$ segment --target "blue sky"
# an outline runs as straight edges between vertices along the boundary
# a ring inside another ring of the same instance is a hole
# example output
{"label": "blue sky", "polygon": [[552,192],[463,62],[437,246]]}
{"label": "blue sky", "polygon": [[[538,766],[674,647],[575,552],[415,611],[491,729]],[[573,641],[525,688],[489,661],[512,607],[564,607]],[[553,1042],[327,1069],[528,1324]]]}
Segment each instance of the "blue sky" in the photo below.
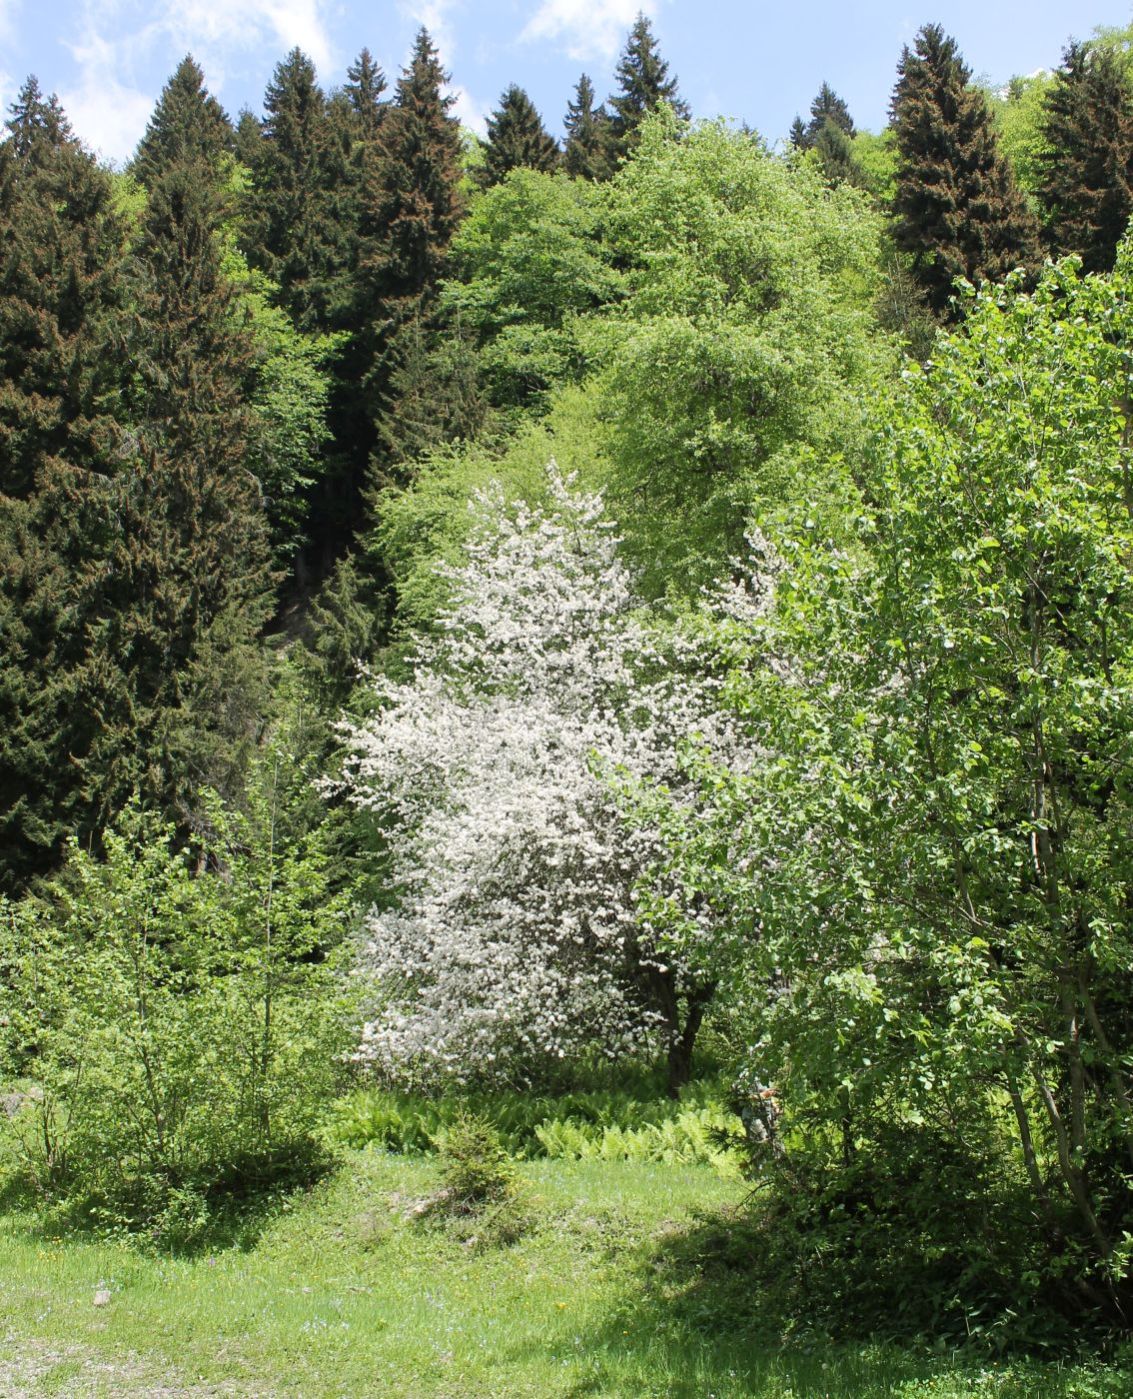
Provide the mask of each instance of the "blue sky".
{"label": "blue sky", "polygon": [[997,80],[1055,65],[1069,36],[1086,37],[1096,24],[1127,24],[1133,16],[1129,0],[1089,0],[1082,10],[1045,0],[1022,4],[972,0],[923,0],[927,8],[911,8],[906,0],[866,0],[862,3],[767,3],[763,0],[367,0],[91,0],[0,0],[0,95],[6,105],[26,73],[36,72],[44,89],[58,91],[80,135],[108,160],[128,158],[165,80],[187,50],[202,63],[210,88],[233,114],[246,105],[257,111],[274,65],[295,44],[313,56],[325,87],[341,83],[346,65],[364,44],[392,75],[405,60],[415,29],[423,22],[439,41],[462,118],[478,129],[510,81],[526,86],[555,134],[579,71],[588,70],[602,96],[610,90],[617,56],[637,9],[650,13],[663,50],[696,114],[746,119],[772,141],[782,137],[825,79],[846,99],[859,126],[883,126],[900,49],[926,21],[941,22],[958,40],[972,70]]}

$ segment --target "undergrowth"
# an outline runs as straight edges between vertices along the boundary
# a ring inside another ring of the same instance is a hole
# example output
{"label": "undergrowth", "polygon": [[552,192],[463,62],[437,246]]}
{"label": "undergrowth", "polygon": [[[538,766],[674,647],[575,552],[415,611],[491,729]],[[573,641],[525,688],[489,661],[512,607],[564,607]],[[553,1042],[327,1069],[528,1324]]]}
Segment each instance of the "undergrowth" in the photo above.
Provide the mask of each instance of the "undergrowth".
{"label": "undergrowth", "polygon": [[358,1091],[335,1106],[330,1133],[335,1143],[352,1148],[371,1146],[401,1154],[435,1154],[449,1131],[468,1112],[492,1126],[506,1154],[514,1159],[623,1160],[652,1161],[676,1165],[711,1165],[726,1174],[739,1174],[742,1127],[738,1118],[720,1105],[711,1084],[692,1085],[679,1103],[667,1098],[642,1099],[624,1091],[596,1090],[549,1095],[470,1095],[434,1098],[372,1089]]}

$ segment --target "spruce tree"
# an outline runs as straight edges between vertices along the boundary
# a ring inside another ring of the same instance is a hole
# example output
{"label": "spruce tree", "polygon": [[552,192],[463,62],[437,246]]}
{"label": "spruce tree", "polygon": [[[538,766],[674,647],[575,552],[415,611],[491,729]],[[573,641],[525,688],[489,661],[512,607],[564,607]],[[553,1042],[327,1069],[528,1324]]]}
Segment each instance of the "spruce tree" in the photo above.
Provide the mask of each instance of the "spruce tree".
{"label": "spruce tree", "polygon": [[107,550],[120,531],[111,495],[126,434],[119,425],[125,363],[118,344],[126,293],[122,273],[126,229],[115,211],[111,181],[76,140],[55,97],[45,98],[31,77],[11,109],[10,138],[0,145],[0,443],[0,803],[0,891],[17,893],[32,876],[51,868],[69,831],[91,831],[90,814],[99,808],[100,792],[88,790],[81,764],[97,739],[100,727],[98,677],[89,664],[89,637],[99,624],[98,594],[108,581]]}
{"label": "spruce tree", "polygon": [[233,140],[233,149],[237,159],[251,171],[255,168],[259,159],[263,137],[263,125],[261,119],[247,108],[243,108],[240,113],[236,122]]}
{"label": "spruce tree", "polygon": [[27,499],[48,461],[100,468],[112,458],[118,436],[114,395],[120,360],[113,352],[115,315],[122,296],[120,274],[124,229],[113,213],[111,184],[76,139],[54,95],[44,100],[34,77],[28,79],[11,109],[10,139],[0,144],[0,430],[0,496]]}
{"label": "spruce tree", "polygon": [[488,400],[480,372],[475,342],[450,324],[434,329],[417,318],[401,328],[391,346],[387,398],[391,408],[382,417],[378,426],[379,458],[370,487],[379,491],[390,485],[405,486],[412,463],[431,450],[449,442],[473,438],[487,420]]}
{"label": "spruce tree", "polygon": [[363,48],[357,58],[347,69],[347,82],[343,88],[356,124],[356,139],[360,141],[372,141],[376,136],[385,108],[381,95],[387,90],[387,82],[382,69],[378,66],[367,48]]}
{"label": "spruce tree", "polygon": [[388,111],[368,161],[363,231],[366,239],[361,279],[363,295],[388,332],[415,317],[431,300],[446,264],[448,247],[463,210],[459,190],[461,143],[459,123],[450,114],[453,99],[442,94],[447,78],[427,30],[419,30],[411,59],[399,80],[395,100]]}
{"label": "spruce tree", "polygon": [[668,77],[668,64],[661,59],[650,22],[640,11],[628,37],[616,70],[616,76],[620,86],[619,92],[610,98],[612,148],[618,156],[626,156],[636,143],[637,134],[644,117],[664,102],[668,103],[682,120],[690,116],[688,105],[679,97],[677,79]]}
{"label": "spruce tree", "polygon": [[609,117],[604,105],[594,106],[594,87],[588,75],[584,73],[579,78],[574,98],[568,105],[564,126],[567,133],[563,156],[563,167],[573,176],[595,181],[607,179],[612,174],[613,166]]}
{"label": "spruce tree", "polygon": [[234,132],[219,102],[207,92],[202,71],[191,55],[186,55],[164,88],[135,155],[131,169],[136,178],[150,189],[172,164],[187,160],[200,160],[215,169],[224,152],[233,148]]}
{"label": "spruce tree", "polygon": [[61,148],[73,139],[73,131],[55,93],[44,99],[36,75],[29,75],[9,109],[9,117],[6,124],[13,153],[20,158],[26,157],[34,143],[44,143],[47,148]]}
{"label": "spruce tree", "polygon": [[935,24],[920,30],[913,50],[903,49],[891,111],[899,153],[894,232],[898,245],[912,256],[914,274],[933,312],[947,316],[957,277],[976,283],[1001,280],[1014,267],[1038,265],[1038,228],[1015,184],[1010,166],[999,151],[990,112],[983,94],[969,84],[970,73],[952,40]]}
{"label": "spruce tree", "polygon": [[337,225],[329,215],[330,151],[326,101],[309,58],[296,48],[277,66],[266,91],[262,138],[253,167],[250,225],[245,236],[250,261],[264,269],[280,288],[280,300],[298,328],[307,331],[325,330],[329,324],[328,305],[338,292],[333,284],[342,272],[341,250],[337,245]]}
{"label": "spruce tree", "polygon": [[817,157],[825,178],[831,184],[841,183],[858,184],[862,181],[862,172],[854,156],[852,138],[840,124],[828,116],[817,134],[812,147]]}
{"label": "spruce tree", "polygon": [[848,137],[852,138],[855,133],[855,128],[846,103],[825,81],[810,106],[810,119],[806,129],[808,147],[813,148],[827,123],[831,123]]}
{"label": "spruce tree", "polygon": [[512,169],[526,167],[548,172],[554,170],[559,162],[560,154],[557,144],[544,128],[540,115],[524,90],[513,84],[502,95],[499,106],[487,121],[488,137],[484,153],[484,164],[480,173],[481,182],[486,186],[498,183]]}
{"label": "spruce tree", "polygon": [[1117,246],[1133,212],[1133,94],[1125,67],[1112,49],[1074,43],[1068,47],[1046,104],[1042,131],[1046,153],[1041,163],[1042,179],[1038,193],[1046,215],[1049,241],[1055,254],[1077,253],[1088,272],[1109,272],[1114,266]]}
{"label": "spruce tree", "polygon": [[98,642],[106,665],[120,665],[121,727],[132,735],[121,775],[189,829],[200,819],[195,797],[204,785],[235,799],[263,697],[258,635],[272,608],[266,515],[259,485],[248,469],[253,424],[244,397],[252,359],[252,342],[234,314],[234,290],[223,276],[219,232],[225,212],[202,159],[190,159],[168,168],[151,193],[135,264],[136,313],[128,344],[135,369],[131,390],[137,445],[120,472],[122,532],[115,555],[116,594]]}
{"label": "spruce tree", "polygon": [[809,149],[809,140],[807,124],[797,114],[792,123],[789,134],[790,145],[797,150],[802,151]]}

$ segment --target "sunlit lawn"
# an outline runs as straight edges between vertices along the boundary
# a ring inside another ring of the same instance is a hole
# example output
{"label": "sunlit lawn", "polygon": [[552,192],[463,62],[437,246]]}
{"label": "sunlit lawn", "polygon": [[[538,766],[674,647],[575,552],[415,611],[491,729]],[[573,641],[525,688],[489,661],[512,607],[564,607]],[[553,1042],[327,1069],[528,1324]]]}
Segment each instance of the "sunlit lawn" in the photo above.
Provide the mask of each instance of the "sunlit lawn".
{"label": "sunlit lawn", "polygon": [[[489,1395],[760,1396],[1032,1396],[1036,1399],[1133,1395],[1133,1378],[1102,1370],[904,1352],[877,1348],[784,1347],[734,1333],[690,1263],[687,1289],[663,1258],[688,1243],[699,1213],[729,1208],[744,1190],[707,1169],[596,1162],[539,1162],[522,1166],[534,1226],[525,1237],[508,1247],[472,1248],[438,1227],[405,1219],[406,1207],[436,1182],[434,1163],[365,1152],[353,1155],[343,1172],[275,1216],[251,1252],[231,1250],[190,1260],[146,1256],[127,1245],[45,1238],[26,1216],[0,1220],[0,1395],[106,1395],[485,1396]],[[111,1294],[106,1306],[93,1303],[101,1287]]]}

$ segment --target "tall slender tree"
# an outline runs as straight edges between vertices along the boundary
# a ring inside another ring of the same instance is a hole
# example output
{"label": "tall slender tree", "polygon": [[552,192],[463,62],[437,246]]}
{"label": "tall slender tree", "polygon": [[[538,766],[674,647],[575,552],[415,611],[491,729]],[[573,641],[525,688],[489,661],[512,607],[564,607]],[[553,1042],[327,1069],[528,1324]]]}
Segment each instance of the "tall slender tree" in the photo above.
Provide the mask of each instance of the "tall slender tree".
{"label": "tall slender tree", "polygon": [[809,139],[807,125],[800,116],[796,115],[792,123],[789,134],[790,143],[795,149],[806,151]]}
{"label": "tall slender tree", "polygon": [[383,95],[388,85],[384,72],[373,58],[368,48],[363,48],[356,59],[347,69],[347,81],[343,89],[357,124],[357,140],[370,141],[375,138],[385,110]]}
{"label": "tall slender tree", "polygon": [[239,114],[235,126],[233,140],[233,149],[237,159],[251,171],[258,165],[263,137],[263,122],[249,109],[244,107]]}
{"label": "tall slender tree", "polygon": [[1088,271],[1110,271],[1114,266],[1117,248],[1133,212],[1133,93],[1125,66],[1110,48],[1074,43],[1068,47],[1046,102],[1042,128],[1044,152],[1040,165],[1042,176],[1038,193],[1046,215],[1048,240],[1055,254],[1077,253]]}
{"label": "tall slender tree", "polygon": [[816,142],[826,123],[830,122],[849,137],[855,135],[855,127],[846,102],[824,81],[810,107],[810,119],[807,125],[807,133],[812,145]]}
{"label": "tall slender tree", "polygon": [[564,167],[570,175],[596,181],[609,178],[613,170],[611,143],[610,120],[604,104],[594,105],[594,87],[588,75],[583,72],[578,81],[573,99],[569,102],[564,122],[566,137],[563,158]]}
{"label": "tall slender tree", "polygon": [[954,42],[938,25],[927,25],[918,33],[913,50],[904,48],[891,110],[899,154],[894,231],[897,244],[912,256],[914,273],[934,313],[947,316],[956,278],[977,282],[1001,280],[1012,268],[1038,264],[1038,227],[1015,183],[1010,166],[999,150],[990,113],[983,94],[969,84],[970,74]]}
{"label": "tall slender tree", "polygon": [[618,156],[626,156],[636,143],[637,132],[645,116],[663,102],[669,103],[680,118],[687,119],[690,114],[688,106],[679,95],[677,78],[669,78],[667,61],[662,60],[650,21],[644,14],[639,12],[630,32],[616,70],[620,90],[610,98],[612,146]]}
{"label": "tall slender tree", "polygon": [[502,95],[499,106],[487,121],[487,138],[481,177],[483,185],[497,184],[511,169],[526,167],[544,171],[554,170],[559,163],[560,153],[557,144],[545,129],[541,117],[526,92],[513,83]]}
{"label": "tall slender tree", "polygon": [[170,167],[152,190],[134,267],[136,314],[130,336],[136,445],[120,474],[119,508],[124,526],[114,554],[116,590],[98,646],[107,666],[119,665],[119,723],[106,726],[111,745],[120,731],[129,735],[129,747],[116,755],[123,775],[189,828],[200,818],[195,796],[205,784],[234,798],[262,699],[258,635],[272,607],[266,514],[259,485],[248,469],[253,427],[245,396],[253,350],[250,339],[234,314],[234,289],[223,276],[218,232],[225,213],[205,162],[193,157]]}
{"label": "tall slender tree", "polygon": [[[389,463],[384,461],[382,424],[397,412],[406,365],[419,363],[418,347],[431,333],[436,291],[447,264],[449,244],[464,210],[459,190],[461,146],[460,124],[451,114],[453,99],[443,92],[448,79],[428,32],[422,27],[374,141],[365,148],[359,262],[351,314],[356,328],[350,348],[358,393],[353,412],[357,433],[348,477],[343,479],[338,498],[340,544],[346,542],[360,512],[366,480],[371,469],[383,480]],[[420,379],[413,374],[414,415],[421,413]]]}
{"label": "tall slender tree", "polygon": [[126,231],[115,209],[110,180],[74,137],[55,96],[44,98],[35,79],[28,78],[10,112],[9,139],[0,144],[0,442],[0,802],[0,889],[12,892],[53,863],[69,830],[90,830],[100,794],[89,789],[81,766],[99,731],[97,696],[87,688],[89,634],[99,625],[98,589],[105,581],[107,548],[118,527],[110,498],[125,440],[121,396],[125,360],[118,343],[125,299],[123,268]]}
{"label": "tall slender tree", "polygon": [[191,55],[186,55],[163,90],[132,162],[132,172],[146,187],[152,187],[171,165],[184,160],[201,159],[214,168],[225,151],[232,149],[234,132],[221,105],[205,88],[203,72]]}
{"label": "tall slender tree", "polygon": [[450,115],[453,99],[442,91],[448,80],[427,30],[419,30],[409,65],[403,72],[368,165],[363,223],[364,248],[360,272],[361,294],[383,344],[401,326],[428,309],[446,264],[448,247],[463,210],[459,190],[460,130],[458,121]]}
{"label": "tall slender tree", "polygon": [[332,284],[342,268],[337,223],[327,215],[330,156],[326,103],[311,60],[296,47],[276,68],[266,91],[262,137],[254,163],[251,211],[245,238],[250,261],[264,269],[279,286],[281,303],[301,330],[322,330],[329,324],[328,305],[336,293]]}
{"label": "tall slender tree", "polygon": [[810,106],[810,118],[806,124],[797,116],[791,128],[790,138],[793,148],[802,151],[815,151],[824,174],[831,183],[856,183],[862,176],[853,154],[852,141],[856,129],[846,103],[825,81]]}
{"label": "tall slender tree", "polygon": [[121,357],[113,354],[114,324],[123,296],[120,278],[124,229],[113,213],[111,184],[77,140],[55,96],[44,98],[34,77],[30,77],[11,108],[10,139],[0,144],[0,321],[0,495],[24,499],[32,493],[46,464],[53,461],[98,468],[112,459],[118,435],[115,395]]}

